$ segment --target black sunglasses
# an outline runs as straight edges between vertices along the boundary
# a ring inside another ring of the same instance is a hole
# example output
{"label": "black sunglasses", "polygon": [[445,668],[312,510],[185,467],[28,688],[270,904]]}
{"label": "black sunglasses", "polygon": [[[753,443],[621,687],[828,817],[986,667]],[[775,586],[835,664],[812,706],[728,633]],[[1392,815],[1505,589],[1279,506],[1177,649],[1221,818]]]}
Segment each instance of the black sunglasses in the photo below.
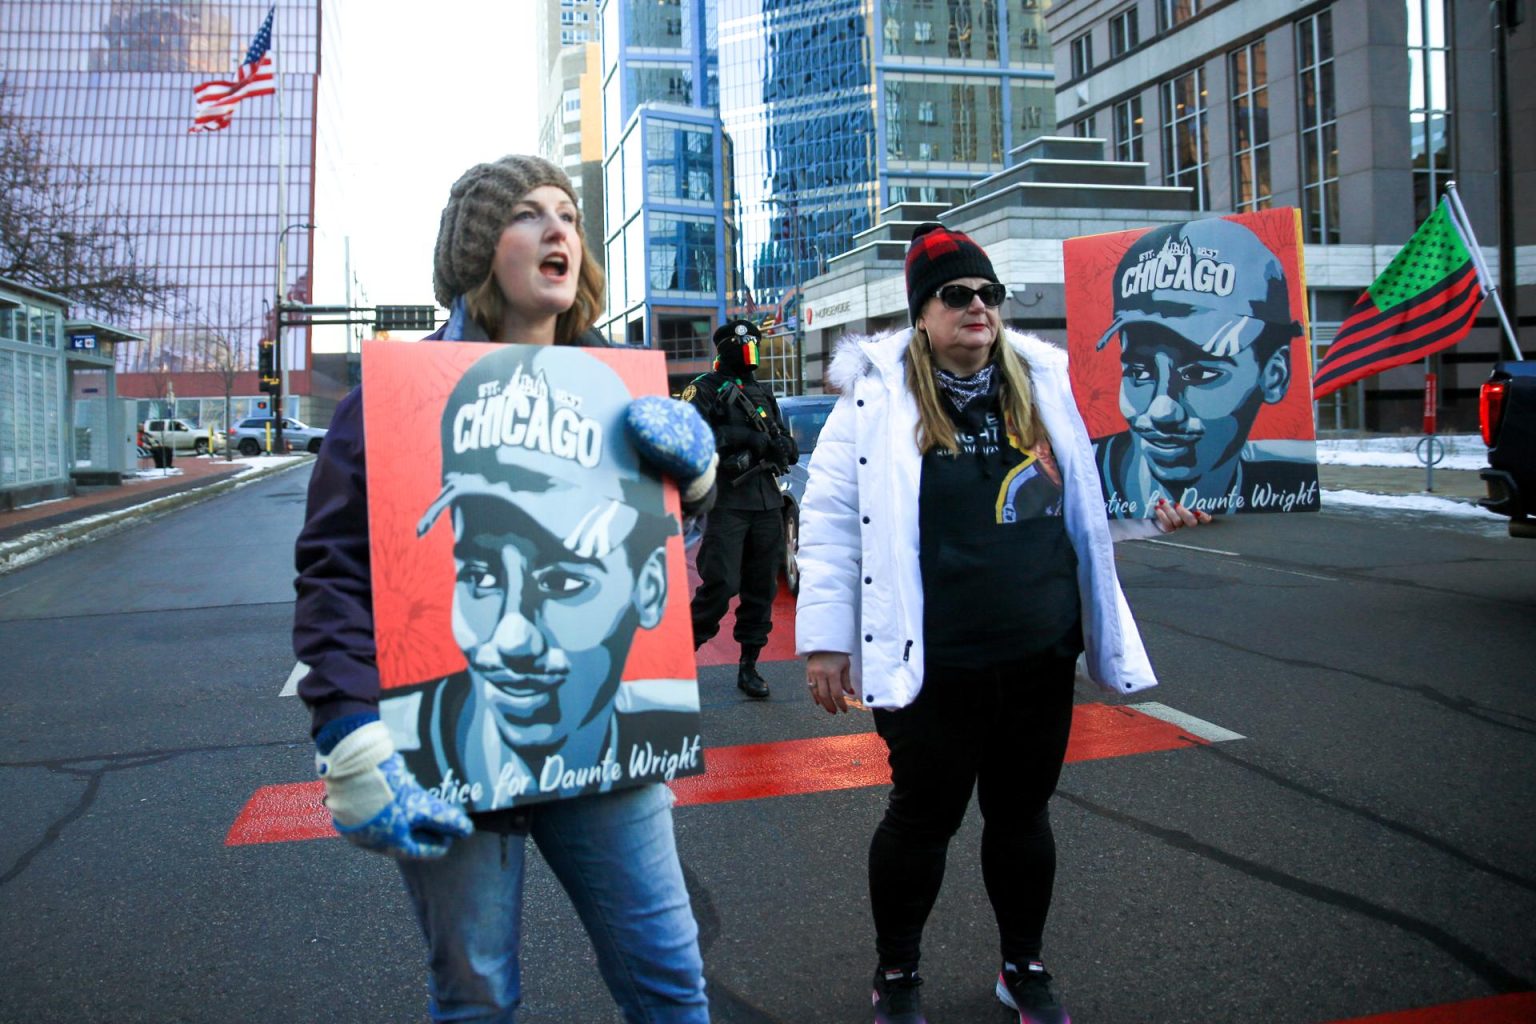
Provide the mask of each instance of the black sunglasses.
{"label": "black sunglasses", "polygon": [[946,285],[938,290],[937,295],[946,307],[957,310],[962,310],[969,307],[974,296],[980,296],[985,307],[994,308],[1000,306],[1006,296],[1006,287],[999,283],[989,283],[975,289],[956,284]]}

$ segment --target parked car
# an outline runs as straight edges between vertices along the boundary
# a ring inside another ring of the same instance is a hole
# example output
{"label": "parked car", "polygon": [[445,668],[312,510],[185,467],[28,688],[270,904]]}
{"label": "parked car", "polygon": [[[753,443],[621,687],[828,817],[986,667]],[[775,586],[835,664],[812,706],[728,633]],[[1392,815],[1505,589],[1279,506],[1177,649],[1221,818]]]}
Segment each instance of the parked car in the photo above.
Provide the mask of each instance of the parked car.
{"label": "parked car", "polygon": [[838,399],[836,394],[785,397],[779,400],[779,407],[799,450],[799,459],[779,481],[781,492],[784,496],[785,544],[783,571],[787,588],[791,594],[798,594],[799,574],[797,562],[799,527],[799,511],[805,490],[811,456],[823,427]]}
{"label": "parked car", "polygon": [[[147,419],[139,428],[157,443],[178,451],[191,451],[199,455],[208,454],[210,432],[208,428],[197,428],[178,418]],[[216,431],[212,433],[214,450],[223,450],[225,440]]]}
{"label": "parked car", "polygon": [[[778,400],[780,411],[799,449],[799,458],[777,482],[783,499],[785,545],[781,567],[787,589],[792,594],[798,594],[799,576],[797,560],[799,528],[799,511],[806,487],[810,459],[822,429],[837,400],[836,394],[785,397]],[[707,517],[699,517],[690,528],[684,543],[694,545],[701,539]]]}
{"label": "parked car", "polygon": [[[266,449],[270,429],[273,446],[276,446],[276,420],[272,417],[250,417],[241,421],[229,431],[229,443],[245,457],[254,456]],[[327,431],[323,428],[311,427],[295,419],[283,418],[283,438],[290,450],[317,453]]]}

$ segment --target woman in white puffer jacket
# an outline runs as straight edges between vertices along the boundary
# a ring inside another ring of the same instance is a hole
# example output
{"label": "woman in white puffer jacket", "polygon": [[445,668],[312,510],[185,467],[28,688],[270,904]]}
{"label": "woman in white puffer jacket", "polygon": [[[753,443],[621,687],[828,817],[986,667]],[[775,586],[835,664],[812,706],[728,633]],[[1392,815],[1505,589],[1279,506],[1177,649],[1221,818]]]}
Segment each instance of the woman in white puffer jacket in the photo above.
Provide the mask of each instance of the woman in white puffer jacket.
{"label": "woman in white puffer jacket", "polygon": [[876,727],[889,748],[894,789],[869,853],[877,954],[873,999],[877,1024],[922,1024],[917,964],[922,927],[937,895],[949,839],[959,827],[975,787],[985,816],[981,865],[1000,931],[1002,961],[995,992],[1027,1024],[1067,1022],[1039,956],[1056,865],[1047,807],[1060,773],[1070,727],[1074,666],[1083,651],[1091,679],[1116,693],[1131,693],[1157,683],[1116,574],[1111,541],[1209,521],[1208,515],[1165,504],[1148,521],[1108,521],[1088,436],[1070,393],[1065,352],[1035,337],[1003,330],[998,312],[1004,292],[984,251],[966,236],[934,224],[917,230],[905,264],[912,329],[841,342],[827,377],[842,395],[818,439],[801,513],[796,636],[812,698],[829,712],[846,711],[849,696],[873,709]]}

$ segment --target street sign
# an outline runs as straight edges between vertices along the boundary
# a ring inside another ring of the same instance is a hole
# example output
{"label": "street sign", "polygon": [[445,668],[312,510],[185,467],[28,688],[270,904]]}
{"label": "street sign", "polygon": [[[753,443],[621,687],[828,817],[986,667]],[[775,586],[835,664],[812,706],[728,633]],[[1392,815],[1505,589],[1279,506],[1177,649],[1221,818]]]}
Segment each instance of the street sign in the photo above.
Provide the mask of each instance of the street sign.
{"label": "street sign", "polygon": [[70,349],[76,351],[97,351],[97,335],[93,333],[70,334]]}
{"label": "street sign", "polygon": [[376,306],[375,326],[377,330],[383,332],[406,331],[431,331],[436,329],[436,307],[428,305],[403,306],[399,305]]}

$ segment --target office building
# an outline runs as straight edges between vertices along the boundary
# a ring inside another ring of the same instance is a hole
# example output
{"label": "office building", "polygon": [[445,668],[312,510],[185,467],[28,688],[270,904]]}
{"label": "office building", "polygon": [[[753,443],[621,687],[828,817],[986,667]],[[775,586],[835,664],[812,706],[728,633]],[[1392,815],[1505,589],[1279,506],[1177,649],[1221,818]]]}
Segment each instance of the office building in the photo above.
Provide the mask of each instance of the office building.
{"label": "office building", "polygon": [[[1489,10],[1430,0],[1275,4],[1261,0],[1058,0],[1047,11],[1057,70],[1055,119],[1064,138],[1016,152],[1007,171],[977,185],[958,207],[890,208],[865,247],[839,254],[807,288],[809,361],[815,368],[843,333],[904,324],[900,258],[914,221],[934,216],[987,244],[1012,294],[1003,312],[1010,323],[1065,342],[1060,243],[1065,237],[1280,206],[1301,210],[1315,364],[1351,307],[1429,212],[1447,180],[1455,179],[1482,249],[1497,273],[1498,191]],[[1536,310],[1536,207],[1520,199],[1536,182],[1536,144],[1519,127],[1534,120],[1530,26],[1508,36],[1512,103],[1515,261],[1526,341]],[[1419,430],[1422,423],[1425,365],[1418,361],[1351,385],[1318,403],[1318,429]],[[1470,337],[1429,361],[1438,379],[1441,429],[1476,430],[1477,390],[1494,359],[1509,352],[1487,303]]]}
{"label": "office building", "polygon": [[[1290,205],[1301,209],[1317,354],[1321,355],[1352,303],[1436,205],[1446,182],[1454,179],[1480,244],[1496,268],[1499,238],[1497,118],[1492,18],[1504,4],[1454,4],[1446,0],[1337,0],[1328,4],[1255,0],[1057,0],[1046,16],[1058,48],[1057,120],[1073,134],[1106,138],[1116,158],[1146,162],[1146,182],[1193,188],[1198,208],[1216,214]],[[1512,104],[1513,240],[1527,345],[1536,295],[1536,207],[1525,198],[1536,181],[1536,143],[1525,128],[1536,121],[1533,26],[1506,35]],[[1426,368],[1420,363],[1375,376],[1327,397],[1319,407],[1320,427],[1418,428]],[[1443,405],[1461,428],[1475,425],[1477,390],[1493,359],[1510,348],[1497,335],[1492,307],[1486,304],[1471,337],[1432,359]]]}
{"label": "office building", "polygon": [[611,339],[665,349],[678,379],[709,366],[711,325],[726,315],[747,315],[766,326],[764,375],[785,393],[802,390],[804,382],[797,340],[800,285],[822,271],[831,257],[860,244],[883,206],[904,201],[956,202],[973,183],[1004,168],[1008,151],[1052,129],[1051,52],[1038,0],[787,0],[670,0],[631,6],[611,0],[603,5],[604,123]]}
{"label": "office building", "polygon": [[[139,258],[180,288],[170,308],[129,315],[122,326],[145,340],[118,347],[118,394],[136,400],[132,420],[163,413],[222,430],[228,390],[234,419],[269,409],[256,377],[258,340],[271,331],[270,309],[279,287],[276,268],[280,240],[287,244],[283,293],[292,300],[344,302],[350,286],[341,198],[344,189],[334,129],[341,115],[334,91],[342,72],[336,45],[342,30],[335,5],[315,0],[278,0],[271,45],[280,94],[253,98],[238,105],[229,128],[190,135],[196,83],[232,76],[271,6],[268,0],[156,3],[128,0],[10,0],[0,8],[0,67],[21,111],[61,161],[77,162],[91,172],[98,210],[119,209],[131,224]],[[312,403],[312,329],[294,328],[284,335],[289,414],[325,422],[330,411]],[[279,199],[279,132],[285,138],[284,195]],[[71,315],[90,319],[95,311],[75,308]]]}

